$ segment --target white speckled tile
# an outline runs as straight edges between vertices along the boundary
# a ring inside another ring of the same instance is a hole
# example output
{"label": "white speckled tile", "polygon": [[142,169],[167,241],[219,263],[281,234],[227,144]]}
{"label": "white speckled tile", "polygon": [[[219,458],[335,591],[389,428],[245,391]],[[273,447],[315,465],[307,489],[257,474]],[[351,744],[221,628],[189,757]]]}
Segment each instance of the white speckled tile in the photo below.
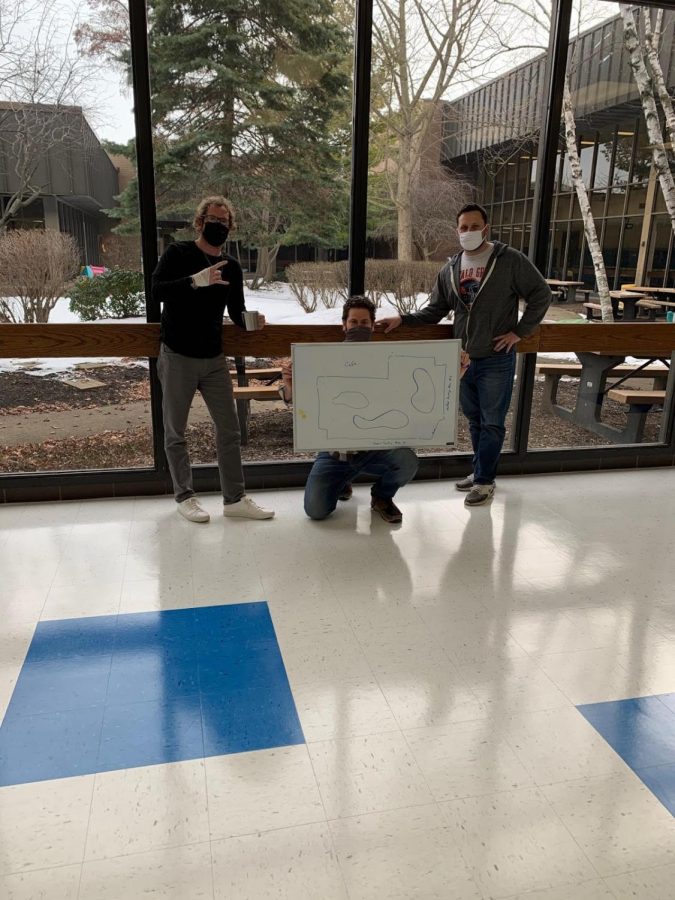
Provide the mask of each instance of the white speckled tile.
{"label": "white speckled tile", "polygon": [[209,837],[204,759],[101,773],[96,775],[89,824],[85,857],[87,861],[207,841]]}
{"label": "white speckled tile", "polygon": [[0,787],[0,874],[19,873],[29,870],[82,863],[83,858],[94,785],[94,775],[74,778]]}
{"label": "white speckled tile", "polygon": [[212,841],[213,870],[216,900],[320,900],[348,900],[348,895],[332,844],[327,823],[299,826],[227,839]]}
{"label": "white speckled tile", "polygon": [[205,760],[210,829],[212,838],[227,837],[325,820],[325,813],[308,753],[304,745],[211,757]]}
{"label": "white speckled tile", "polygon": [[308,748],[328,819],[425,804],[433,799],[422,773],[401,733],[393,732],[341,740],[325,741],[309,744]]}
{"label": "white speckled tile", "polygon": [[187,845],[87,862],[83,865],[79,897],[83,900],[130,900],[137,898],[169,898],[177,900],[214,900],[210,842]]}

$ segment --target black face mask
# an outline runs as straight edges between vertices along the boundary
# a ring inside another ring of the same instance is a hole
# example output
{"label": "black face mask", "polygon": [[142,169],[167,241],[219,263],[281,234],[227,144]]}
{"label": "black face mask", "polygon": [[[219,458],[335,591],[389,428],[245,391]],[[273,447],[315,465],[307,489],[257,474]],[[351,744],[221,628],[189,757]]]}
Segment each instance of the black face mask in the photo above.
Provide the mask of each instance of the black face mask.
{"label": "black face mask", "polygon": [[202,232],[202,235],[208,244],[215,247],[221,247],[227,240],[229,233],[229,227],[223,224],[212,222],[205,222]]}
{"label": "black face mask", "polygon": [[372,329],[366,326],[357,326],[349,329],[345,332],[345,341],[357,341],[361,342],[370,340],[372,336]]}

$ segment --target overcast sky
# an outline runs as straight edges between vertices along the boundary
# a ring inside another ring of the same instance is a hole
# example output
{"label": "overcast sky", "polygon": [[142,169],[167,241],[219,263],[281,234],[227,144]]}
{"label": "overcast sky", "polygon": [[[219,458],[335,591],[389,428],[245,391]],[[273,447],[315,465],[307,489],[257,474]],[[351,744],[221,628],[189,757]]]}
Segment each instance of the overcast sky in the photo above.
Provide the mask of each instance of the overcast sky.
{"label": "overcast sky", "polygon": [[[93,85],[93,96],[84,104],[88,120],[99,138],[124,143],[134,136],[133,99],[130,88],[126,85],[124,74],[112,66],[97,59],[96,64],[97,78]],[[75,20],[86,21],[90,14],[88,4],[82,0],[58,0],[58,8],[62,17],[63,37],[64,45],[69,41],[69,32]],[[614,3],[597,3],[593,0],[583,0],[583,6],[588,20],[581,25],[586,27],[601,18],[605,18],[616,13],[617,8]],[[484,73],[488,77],[497,75],[499,70],[504,68],[503,63],[496,71]],[[470,90],[476,85],[467,84],[462,86],[460,93]],[[529,55],[536,55],[536,51],[530,51]],[[511,66],[517,62],[508,60]]]}

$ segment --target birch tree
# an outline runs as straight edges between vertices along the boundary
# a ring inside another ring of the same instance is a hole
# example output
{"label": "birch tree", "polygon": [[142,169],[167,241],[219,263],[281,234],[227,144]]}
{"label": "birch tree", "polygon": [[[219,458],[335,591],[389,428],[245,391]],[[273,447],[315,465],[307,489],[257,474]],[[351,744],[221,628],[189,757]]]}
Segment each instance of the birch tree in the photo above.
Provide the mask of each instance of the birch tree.
{"label": "birch tree", "polygon": [[592,258],[600,302],[602,322],[613,322],[613,313],[605,265],[586,186],[584,182],[577,144],[577,134],[569,82],[569,76],[566,72],[564,83],[563,104],[562,110],[566,145],[573,185],[577,196],[582,217],[587,245]]}
{"label": "birch tree", "polygon": [[667,129],[672,147],[675,148],[675,112],[672,100],[667,87],[659,56],[659,49],[663,19],[663,10],[659,9],[656,14],[655,25],[652,29],[651,12],[648,8],[644,7],[642,11],[643,17],[645,54],[648,67],[664,116]]}
{"label": "birch tree", "polygon": [[[612,322],[614,318],[605,264],[586,185],[584,181],[579,152],[575,118],[570,87],[570,69],[587,61],[572,58],[568,63],[564,80],[562,115],[566,146],[572,180],[582,217],[586,242],[592,260],[601,310],[602,322]],[[581,11],[579,6],[577,22],[577,33],[581,32]],[[577,41],[575,53],[579,46]]]}
{"label": "birch tree", "polygon": [[624,45],[630,59],[630,63],[642,106],[649,141],[652,148],[652,159],[658,177],[666,207],[675,231],[675,183],[668,161],[654,93],[654,86],[647,67],[638,33],[633,9],[625,4],[620,4],[623,26]]}
{"label": "birch tree", "polygon": [[[562,115],[562,126],[572,182],[578,201],[583,223],[585,239],[592,260],[603,322],[610,322],[614,319],[605,264],[586,185],[584,181],[578,146],[578,140],[574,108],[570,84],[570,71],[590,61],[578,59],[578,42],[574,54],[568,61],[564,77]],[[527,12],[536,27],[535,32],[546,33],[550,27],[550,9],[537,0],[533,0]],[[576,32],[581,32],[581,9],[579,4],[577,8]]]}

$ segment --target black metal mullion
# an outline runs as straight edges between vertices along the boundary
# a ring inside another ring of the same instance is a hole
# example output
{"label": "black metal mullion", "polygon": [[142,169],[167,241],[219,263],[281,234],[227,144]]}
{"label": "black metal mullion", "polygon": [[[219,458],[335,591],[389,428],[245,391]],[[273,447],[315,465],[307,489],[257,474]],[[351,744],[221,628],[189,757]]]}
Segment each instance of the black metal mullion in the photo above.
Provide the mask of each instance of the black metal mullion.
{"label": "black metal mullion", "polygon": [[[152,136],[151,101],[146,0],[129,0],[129,16],[135,127],[136,133],[136,161],[145,295],[146,317],[147,322],[159,322],[161,314],[160,303],[152,297],[151,277],[158,259],[157,242],[157,222],[155,200],[154,158]],[[168,468],[164,447],[161,399],[161,389],[157,375],[157,360],[153,358],[149,360],[152,435],[155,466],[159,471],[167,472]]]}
{"label": "black metal mullion", "polygon": [[[548,79],[542,94],[544,98],[543,111],[539,140],[537,177],[533,205],[532,230],[529,251],[529,257],[541,273],[546,273],[547,254],[553,197],[557,152],[560,142],[560,128],[564,82],[569,46],[569,34],[573,0],[554,0],[552,11],[547,70]],[[524,354],[518,373],[519,388],[517,394],[517,406],[514,417],[513,450],[517,457],[524,459],[528,451],[529,432],[536,367],[536,354]]]}
{"label": "black metal mullion", "polygon": [[349,295],[363,294],[365,290],[365,268],[367,221],[368,173],[372,40],[372,0],[356,0],[356,24],[354,54],[354,73],[352,131],[352,151],[349,250]]}

